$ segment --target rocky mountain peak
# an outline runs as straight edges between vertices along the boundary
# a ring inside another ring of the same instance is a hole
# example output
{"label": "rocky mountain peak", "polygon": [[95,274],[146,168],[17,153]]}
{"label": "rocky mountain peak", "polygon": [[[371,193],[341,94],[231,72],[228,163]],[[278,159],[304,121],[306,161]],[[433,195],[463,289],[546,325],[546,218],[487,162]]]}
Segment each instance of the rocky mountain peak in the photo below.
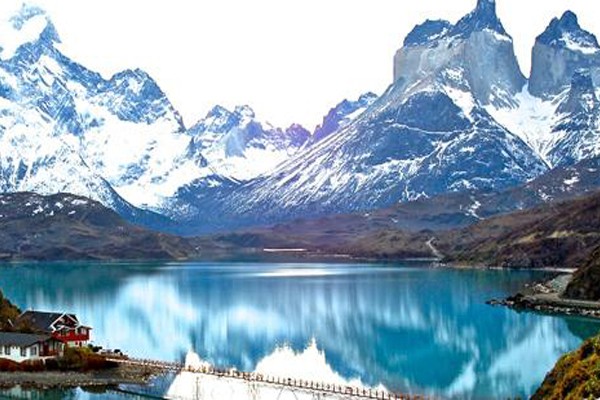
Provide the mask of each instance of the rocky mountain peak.
{"label": "rocky mountain peak", "polygon": [[507,35],[507,34],[503,26],[496,13],[496,5],[495,0],[478,0],[476,8],[460,20],[458,22],[454,27],[450,34],[465,37],[471,35],[472,33],[488,29],[492,30],[503,35]]}
{"label": "rocky mountain peak", "polygon": [[587,70],[600,67],[600,47],[596,38],[593,34],[585,30],[580,26],[576,15],[572,11],[567,11],[559,18],[554,18],[542,34],[538,35],[532,54],[532,65],[529,88],[530,93],[539,98],[548,99],[553,97],[568,89],[576,72],[580,70]]}
{"label": "rocky mountain peak", "polygon": [[242,105],[240,106],[236,106],[233,112],[243,118],[250,119],[254,119],[256,116],[254,111],[250,106],[246,105]]}
{"label": "rocky mountain peak", "polygon": [[416,26],[406,37],[404,41],[404,46],[411,46],[433,44],[439,39],[444,37],[452,30],[453,26],[451,23],[445,20],[426,20],[425,22]]}
{"label": "rocky mountain peak", "polygon": [[538,43],[554,47],[563,47],[571,50],[583,52],[592,53],[600,49],[598,42],[595,36],[580,27],[576,14],[571,11],[566,11],[561,18],[554,18],[546,29],[537,39]]}
{"label": "rocky mountain peak", "polygon": [[174,108],[165,94],[153,78],[143,70],[137,68],[132,70],[128,69],[115,74],[109,81],[100,86],[106,94],[105,103],[111,105],[112,112],[122,120],[130,122],[151,124],[161,119],[167,118],[172,120],[174,129],[182,133],[185,129],[181,116]]}
{"label": "rocky mountain peak", "polygon": [[7,20],[8,25],[3,27],[5,32],[10,32],[10,34],[0,38],[0,59],[5,60],[13,58],[21,48],[29,47],[26,53],[32,53],[31,46],[37,47],[39,51],[33,51],[33,53],[40,53],[47,48],[53,48],[56,43],[60,43],[60,38],[52,22],[44,10],[35,6],[27,5],[23,5],[20,10]]}

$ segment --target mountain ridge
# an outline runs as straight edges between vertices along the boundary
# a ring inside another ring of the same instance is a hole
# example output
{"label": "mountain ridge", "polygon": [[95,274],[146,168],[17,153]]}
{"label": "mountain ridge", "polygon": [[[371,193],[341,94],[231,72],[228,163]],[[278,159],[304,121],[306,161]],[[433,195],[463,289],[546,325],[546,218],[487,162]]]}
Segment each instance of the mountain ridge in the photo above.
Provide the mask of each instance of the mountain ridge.
{"label": "mountain ridge", "polygon": [[[475,8],[454,24],[447,21],[428,21],[413,28],[394,57],[394,81],[380,97],[367,93],[356,100],[346,100],[333,107],[313,133],[296,124],[282,130],[259,119],[248,105],[230,110],[217,106],[190,128],[186,128],[179,114],[160,87],[147,73],[138,69],[123,70],[107,80],[64,56],[55,46],[60,40],[53,24],[41,9],[24,7],[13,19],[16,31],[37,20],[46,24],[36,39],[27,38],[8,59],[0,57],[0,145],[5,150],[0,156],[0,191],[73,192],[93,198],[131,218],[127,210],[145,209],[171,219],[179,232],[194,233],[224,230],[341,213],[362,212],[451,192],[496,191],[524,184],[558,167],[567,167],[600,154],[600,92],[596,86],[600,62],[597,39],[579,25],[576,15],[570,11],[550,22],[532,49],[532,69],[529,81],[520,71],[511,37],[498,17],[494,0],[478,0]],[[545,65],[547,58],[564,67],[554,70]],[[150,220],[150,226],[164,229],[164,224]]]}

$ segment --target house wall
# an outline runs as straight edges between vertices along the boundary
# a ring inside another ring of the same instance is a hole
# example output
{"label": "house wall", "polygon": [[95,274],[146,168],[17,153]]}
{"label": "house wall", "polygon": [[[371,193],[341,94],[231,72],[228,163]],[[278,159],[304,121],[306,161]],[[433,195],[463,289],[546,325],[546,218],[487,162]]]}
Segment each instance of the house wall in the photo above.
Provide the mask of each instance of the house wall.
{"label": "house wall", "polygon": [[9,345],[10,351],[8,355],[5,346],[0,346],[0,358],[5,358],[17,362],[22,362],[28,360],[34,360],[40,358],[39,353],[40,355],[41,348],[39,344],[35,344],[35,345],[25,348],[25,355],[21,353],[22,347],[10,346]]}

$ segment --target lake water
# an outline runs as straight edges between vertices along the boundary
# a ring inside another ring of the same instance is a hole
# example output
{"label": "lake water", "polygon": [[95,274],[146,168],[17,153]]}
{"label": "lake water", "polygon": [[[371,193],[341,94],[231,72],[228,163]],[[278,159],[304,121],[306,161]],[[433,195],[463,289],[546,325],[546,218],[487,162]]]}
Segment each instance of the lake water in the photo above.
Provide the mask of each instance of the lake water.
{"label": "lake water", "polygon": [[[423,263],[408,263],[396,265],[216,263],[173,263],[159,264],[37,263],[0,266],[0,289],[23,309],[66,311],[76,313],[82,322],[93,327],[94,343],[111,348],[119,348],[132,356],[157,359],[182,361],[189,350],[194,350],[203,359],[217,366],[249,371],[284,347],[291,353],[301,353],[312,341],[325,355],[326,367],[346,380],[357,380],[368,386],[383,385],[390,390],[462,398],[501,398],[530,395],[562,354],[577,347],[583,339],[598,332],[600,324],[582,319],[546,316],[487,306],[485,300],[506,295],[518,289],[526,282],[544,277],[544,273],[529,271],[489,271],[437,269]],[[69,393],[72,398],[96,398],[78,391]]]}

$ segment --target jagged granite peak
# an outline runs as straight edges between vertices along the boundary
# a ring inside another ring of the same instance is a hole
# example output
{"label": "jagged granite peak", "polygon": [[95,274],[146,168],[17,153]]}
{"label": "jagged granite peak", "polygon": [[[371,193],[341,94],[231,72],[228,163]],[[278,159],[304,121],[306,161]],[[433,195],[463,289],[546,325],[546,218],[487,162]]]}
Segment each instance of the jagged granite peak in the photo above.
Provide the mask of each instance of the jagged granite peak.
{"label": "jagged granite peak", "polygon": [[538,36],[532,52],[532,62],[529,86],[529,91],[532,95],[544,99],[550,99],[569,89],[573,76],[578,70],[600,68],[600,47],[595,35],[585,30],[580,26],[576,15],[570,11],[566,11],[560,19],[554,18],[543,33]]}
{"label": "jagged granite peak", "polygon": [[482,105],[488,104],[514,106],[514,95],[520,92],[527,81],[520,69],[516,58],[512,39],[506,32],[496,14],[494,1],[480,0],[474,10],[461,19],[454,27],[443,21],[430,21],[418,26],[409,34],[404,46],[396,53],[394,61],[394,81],[404,95],[410,95],[409,91],[418,91],[427,86],[436,85],[448,87],[457,93],[464,92],[463,98],[472,97],[472,101]]}
{"label": "jagged granite peak", "polygon": [[234,109],[234,113],[238,115],[242,118],[253,119],[257,116],[256,115],[254,111],[250,106],[246,105],[239,105],[241,106],[236,106]]}
{"label": "jagged granite peak", "polygon": [[[0,95],[3,99],[0,105],[0,181],[0,191],[35,191],[41,193],[67,191],[93,198],[114,209],[118,209],[123,197],[138,204],[157,203],[153,200],[172,193],[179,184],[164,185],[165,180],[176,179],[187,183],[182,175],[172,173],[179,165],[193,175],[199,172],[187,165],[195,160],[184,160],[189,140],[179,114],[153,79],[143,71],[136,69],[121,71],[108,80],[65,56],[56,45],[60,39],[50,19],[41,9],[25,6],[3,27],[14,35],[0,40],[4,48],[0,58]],[[7,39],[11,46],[6,46]]]}
{"label": "jagged granite peak", "polygon": [[255,113],[248,105],[236,106],[232,112],[221,105],[216,105],[208,112],[204,118],[200,120],[190,128],[189,133],[193,136],[201,135],[208,132],[215,133],[224,133],[228,132],[245,121],[248,122],[256,118]]}
{"label": "jagged granite peak", "polygon": [[478,104],[467,110],[464,102],[457,103],[455,93],[436,86],[429,86],[406,97],[401,87],[394,85],[346,127],[336,131],[279,166],[273,171],[231,191],[222,190],[206,196],[202,187],[191,184],[178,193],[176,203],[191,204],[193,211],[180,218],[191,226],[202,220],[204,229],[227,229],[256,224],[270,224],[296,218],[307,218],[331,214],[370,210],[402,202],[449,192],[477,189],[497,189],[528,181],[546,171],[546,167],[525,143],[498,124]]}
{"label": "jagged granite peak", "polygon": [[438,39],[445,37],[454,27],[449,21],[443,20],[428,20],[423,23],[416,26],[406,37],[404,41],[404,46],[427,45],[434,45]]}
{"label": "jagged granite peak", "polygon": [[451,37],[459,37],[466,38],[475,32],[479,32],[485,30],[489,30],[497,33],[503,36],[508,36],[503,26],[496,13],[496,5],[494,0],[478,0],[476,8],[471,12],[462,18],[454,25],[445,20],[427,20],[423,23],[416,26],[407,36],[404,41],[404,46],[413,46],[418,45],[435,46],[440,39]]}
{"label": "jagged granite peak", "polygon": [[496,4],[495,0],[478,0],[476,8],[470,13],[458,21],[450,33],[451,35],[467,37],[474,32],[482,31],[488,29],[505,36],[508,35],[497,15],[496,10]]}
{"label": "jagged granite peak", "polygon": [[294,123],[288,127],[285,131],[285,136],[289,138],[291,147],[300,147],[306,144],[311,137],[311,133],[305,128],[302,125]]}
{"label": "jagged granite peak", "polygon": [[328,136],[332,133],[346,126],[350,123],[370,106],[378,97],[377,95],[371,92],[363,94],[355,101],[345,99],[334,107],[328,113],[323,119],[322,123],[316,127],[311,140],[314,142],[318,141]]}
{"label": "jagged granite peak", "polygon": [[544,32],[536,38],[542,44],[548,45],[554,47],[562,47],[579,46],[581,51],[588,51],[592,52],[600,50],[597,39],[593,34],[582,29],[579,23],[576,14],[571,11],[566,11],[560,19],[554,18]]}

